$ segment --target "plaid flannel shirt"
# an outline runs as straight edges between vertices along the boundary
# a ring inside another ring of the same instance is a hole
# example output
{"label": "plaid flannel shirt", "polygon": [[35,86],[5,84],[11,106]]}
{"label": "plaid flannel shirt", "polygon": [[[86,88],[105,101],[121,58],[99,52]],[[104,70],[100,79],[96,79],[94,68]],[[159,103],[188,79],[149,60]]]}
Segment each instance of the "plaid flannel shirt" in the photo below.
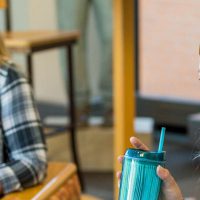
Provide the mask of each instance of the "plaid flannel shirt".
{"label": "plaid flannel shirt", "polygon": [[27,81],[15,68],[15,67],[8,63],[0,67],[0,120],[1,124],[0,129],[0,182],[3,187],[4,194],[32,186],[42,181],[46,174],[47,159],[46,158],[46,147],[44,139],[42,135],[42,129],[39,117],[33,98],[31,90]]}

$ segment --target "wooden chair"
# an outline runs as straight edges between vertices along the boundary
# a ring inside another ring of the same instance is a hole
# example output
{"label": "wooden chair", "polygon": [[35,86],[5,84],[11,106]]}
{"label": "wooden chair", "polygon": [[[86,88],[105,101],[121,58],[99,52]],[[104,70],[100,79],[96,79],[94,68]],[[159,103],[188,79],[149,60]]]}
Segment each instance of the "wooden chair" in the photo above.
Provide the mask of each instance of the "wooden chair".
{"label": "wooden chair", "polygon": [[[57,48],[64,48],[66,51],[66,65],[68,78],[66,81],[66,95],[68,92],[69,102],[69,111],[70,123],[69,127],[63,127],[69,129],[70,135],[70,141],[73,160],[77,167],[77,171],[81,184],[81,186],[84,190],[83,177],[82,179],[78,156],[76,140],[76,128],[75,105],[74,95],[73,72],[73,48],[79,38],[79,32],[76,31],[72,32],[50,31],[32,31],[14,32],[12,31],[11,14],[10,6],[11,2],[10,0],[0,0],[0,8],[5,10],[5,26],[6,32],[2,34],[4,39],[5,44],[8,50],[12,53],[19,52],[25,54],[27,68],[27,72],[30,84],[34,87],[33,59],[33,54],[46,50]],[[53,134],[47,134],[47,136],[51,136]],[[67,110],[66,113],[67,116]]]}
{"label": "wooden chair", "polygon": [[23,200],[27,199],[34,200],[101,200],[90,195],[82,194],[81,195],[81,191],[77,174],[76,173],[76,167],[74,164],[54,162],[50,162],[48,166],[48,171],[47,176],[43,183],[37,186],[27,189],[23,191],[10,194],[4,197],[2,200]]}
{"label": "wooden chair", "polygon": [[[46,199],[53,200],[100,200],[90,195],[85,194],[81,194],[81,191],[78,178],[76,174],[76,169],[75,165],[71,164],[67,166],[65,163],[63,166],[64,167],[62,171],[53,179],[36,195],[31,199],[34,200],[48,200]],[[56,163],[55,163],[50,167],[55,167],[57,168]]]}

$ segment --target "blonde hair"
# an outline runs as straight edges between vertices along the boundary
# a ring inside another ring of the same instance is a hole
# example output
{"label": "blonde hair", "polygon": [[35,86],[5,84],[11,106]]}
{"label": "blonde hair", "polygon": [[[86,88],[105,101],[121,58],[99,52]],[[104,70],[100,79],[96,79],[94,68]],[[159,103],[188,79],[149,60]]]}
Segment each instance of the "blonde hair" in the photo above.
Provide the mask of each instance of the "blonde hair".
{"label": "blonde hair", "polygon": [[4,43],[2,35],[0,33],[0,64],[2,64],[6,62],[7,60],[8,62],[9,56],[9,55]]}

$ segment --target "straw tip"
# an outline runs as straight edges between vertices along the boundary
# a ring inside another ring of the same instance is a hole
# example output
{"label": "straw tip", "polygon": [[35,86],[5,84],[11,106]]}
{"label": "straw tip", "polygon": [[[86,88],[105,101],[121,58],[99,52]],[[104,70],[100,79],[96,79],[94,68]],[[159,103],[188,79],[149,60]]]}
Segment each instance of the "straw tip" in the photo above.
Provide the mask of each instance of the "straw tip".
{"label": "straw tip", "polygon": [[162,129],[160,130],[165,131],[166,129],[166,127],[162,127]]}
{"label": "straw tip", "polygon": [[161,132],[159,145],[158,152],[162,152],[164,143],[165,132],[166,128],[164,127],[162,127]]}

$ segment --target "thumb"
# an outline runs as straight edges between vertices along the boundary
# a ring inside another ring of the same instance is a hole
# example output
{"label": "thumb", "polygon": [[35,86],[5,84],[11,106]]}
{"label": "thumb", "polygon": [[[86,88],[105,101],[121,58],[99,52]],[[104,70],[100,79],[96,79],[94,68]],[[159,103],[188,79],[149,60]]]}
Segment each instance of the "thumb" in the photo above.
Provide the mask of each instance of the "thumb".
{"label": "thumb", "polygon": [[157,175],[163,180],[165,185],[167,186],[165,187],[173,187],[176,183],[174,179],[170,173],[169,170],[168,170],[164,168],[159,165],[157,169]]}
{"label": "thumb", "polygon": [[166,197],[167,200],[183,200],[183,198],[179,187],[173,177],[170,173],[169,170],[166,169],[160,166],[158,166],[157,169],[157,175],[162,179],[164,184],[163,183],[164,188],[163,186],[164,193]]}

